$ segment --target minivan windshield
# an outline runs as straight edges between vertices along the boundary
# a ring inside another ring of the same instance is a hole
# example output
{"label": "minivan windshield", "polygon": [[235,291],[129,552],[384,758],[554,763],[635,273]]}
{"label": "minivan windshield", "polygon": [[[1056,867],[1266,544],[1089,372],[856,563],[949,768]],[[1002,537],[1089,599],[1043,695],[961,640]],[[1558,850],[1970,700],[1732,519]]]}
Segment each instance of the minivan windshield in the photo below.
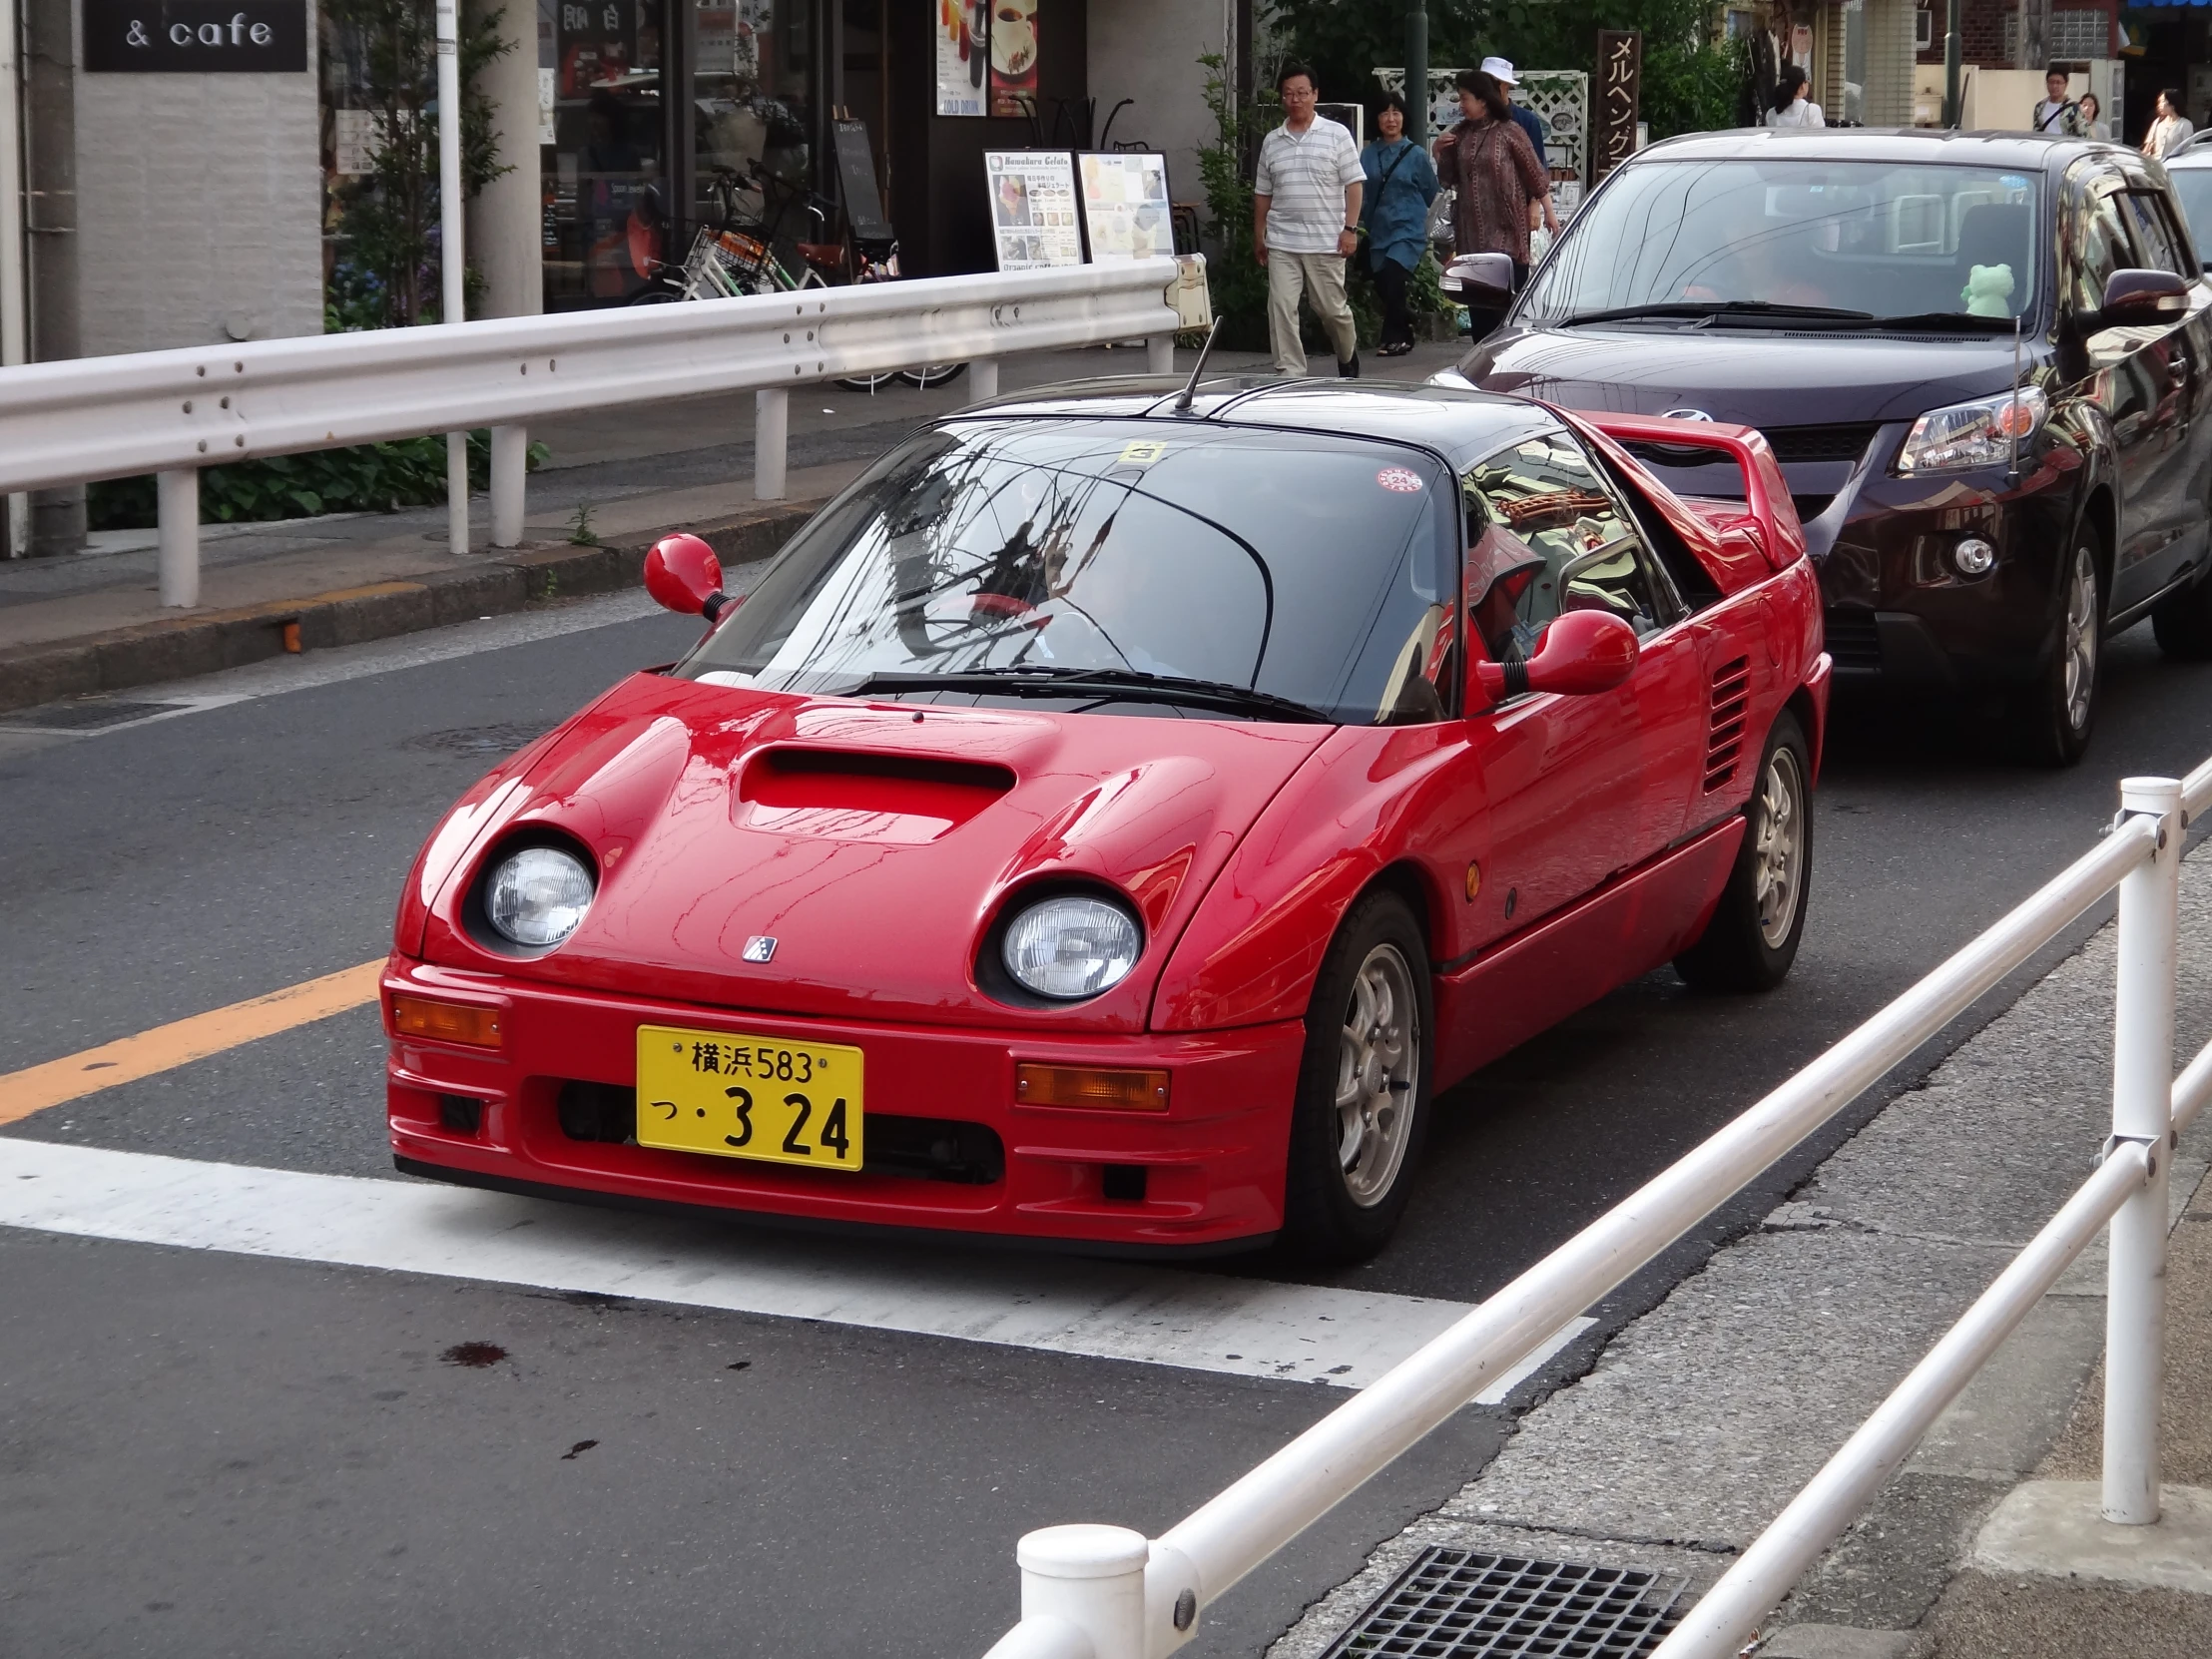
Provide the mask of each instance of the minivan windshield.
{"label": "minivan windshield", "polygon": [[1456,492],[1442,466],[1415,449],[1344,436],[1153,420],[984,418],[954,421],[908,440],[827,508],[779,557],[750,596],[675,672],[714,683],[827,694],[956,700],[1040,697],[1118,712],[1367,723],[1440,717],[1446,696],[1433,658],[1457,580],[1455,541],[1442,527]]}
{"label": "minivan windshield", "polygon": [[1528,290],[1516,320],[1553,326],[1632,320],[1679,326],[1761,326],[2011,331],[2014,317],[2033,315],[2040,269],[2040,176],[1988,168],[1769,156],[1751,159],[1632,162],[1580,212]]}
{"label": "minivan windshield", "polygon": [[2200,261],[2205,260],[2212,249],[2212,167],[2172,167],[2167,170],[2170,187],[2186,221]]}

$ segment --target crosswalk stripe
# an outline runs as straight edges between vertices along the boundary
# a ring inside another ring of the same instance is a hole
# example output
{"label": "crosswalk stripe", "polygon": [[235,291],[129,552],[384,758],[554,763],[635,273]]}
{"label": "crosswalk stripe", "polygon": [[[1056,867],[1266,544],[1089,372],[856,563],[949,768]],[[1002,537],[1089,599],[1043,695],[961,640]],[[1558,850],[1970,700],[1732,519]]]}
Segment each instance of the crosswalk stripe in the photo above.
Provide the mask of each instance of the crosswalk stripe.
{"label": "crosswalk stripe", "polygon": [[[706,1219],[648,1217],[433,1184],[300,1173],[0,1137],[0,1225],[86,1237],[416,1274],[733,1311],[1236,1375],[1362,1387],[1468,1311],[1462,1303],[1102,1262],[911,1248],[766,1232]],[[1579,1319],[1482,1395],[1493,1403],[1592,1323]]]}

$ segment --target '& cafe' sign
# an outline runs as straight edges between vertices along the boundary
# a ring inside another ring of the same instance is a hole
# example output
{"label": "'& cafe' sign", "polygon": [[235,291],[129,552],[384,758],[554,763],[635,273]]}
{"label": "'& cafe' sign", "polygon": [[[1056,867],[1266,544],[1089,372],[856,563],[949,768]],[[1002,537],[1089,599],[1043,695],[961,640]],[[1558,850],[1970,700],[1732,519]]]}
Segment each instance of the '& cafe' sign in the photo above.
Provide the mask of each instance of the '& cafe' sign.
{"label": "'& cafe' sign", "polygon": [[185,73],[303,72],[307,67],[307,26],[305,0],[83,0],[84,69],[92,73]]}

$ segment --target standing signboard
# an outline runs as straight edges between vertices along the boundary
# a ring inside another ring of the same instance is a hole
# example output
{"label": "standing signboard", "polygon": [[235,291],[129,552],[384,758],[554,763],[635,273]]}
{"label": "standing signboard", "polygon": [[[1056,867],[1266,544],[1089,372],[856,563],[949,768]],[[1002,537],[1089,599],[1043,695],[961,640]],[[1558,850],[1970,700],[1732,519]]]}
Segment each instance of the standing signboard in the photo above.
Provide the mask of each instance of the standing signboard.
{"label": "standing signboard", "polygon": [[1598,35],[1598,76],[1592,182],[1601,181],[1635,151],[1640,110],[1641,31],[1600,31]]}
{"label": "standing signboard", "polygon": [[1139,152],[1086,153],[1078,157],[1085,227],[1091,263],[1103,264],[1174,255],[1172,213],[1164,155]]}
{"label": "standing signboard", "polygon": [[987,0],[934,0],[936,10],[935,51],[935,114],[941,117],[980,117],[984,115],[988,60],[989,14]]}
{"label": "standing signboard", "polygon": [[1068,151],[992,151],[984,154],[997,267],[1000,273],[1081,265],[1084,261],[1078,218],[1074,163]]}

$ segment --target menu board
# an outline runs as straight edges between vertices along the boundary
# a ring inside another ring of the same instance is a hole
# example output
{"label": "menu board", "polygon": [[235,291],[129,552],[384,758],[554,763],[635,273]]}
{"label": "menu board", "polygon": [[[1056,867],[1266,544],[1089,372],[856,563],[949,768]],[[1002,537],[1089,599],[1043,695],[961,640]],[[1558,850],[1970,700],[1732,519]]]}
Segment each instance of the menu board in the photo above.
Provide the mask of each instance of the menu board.
{"label": "menu board", "polygon": [[933,0],[936,12],[935,47],[935,114],[941,117],[981,117],[986,113],[985,100],[988,60],[989,0]]}
{"label": "menu board", "polygon": [[1076,266],[1084,263],[1072,158],[1064,151],[1016,151],[984,153],[998,271],[1005,272]]}
{"label": "menu board", "polygon": [[992,115],[1002,117],[1022,117],[1036,113],[1039,49],[1038,0],[989,0],[989,48]]}
{"label": "menu board", "polygon": [[1174,253],[1173,227],[1164,156],[1156,153],[1088,153],[1079,157],[1084,215],[1091,263],[1101,264],[1168,256]]}

